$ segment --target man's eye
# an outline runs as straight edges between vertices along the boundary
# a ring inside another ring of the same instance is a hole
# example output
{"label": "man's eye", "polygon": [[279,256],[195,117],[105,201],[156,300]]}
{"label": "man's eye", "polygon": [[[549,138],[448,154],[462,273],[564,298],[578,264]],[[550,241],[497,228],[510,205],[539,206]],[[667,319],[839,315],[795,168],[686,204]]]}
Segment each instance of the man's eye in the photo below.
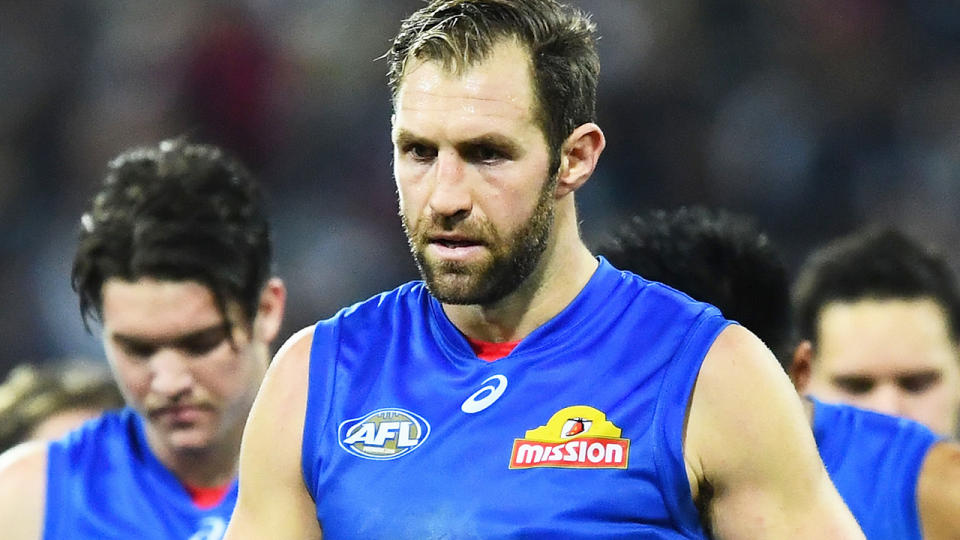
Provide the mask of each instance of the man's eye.
{"label": "man's eye", "polygon": [[875,383],[872,379],[864,377],[836,377],[833,382],[835,386],[850,394],[865,394],[871,391],[874,387]]}
{"label": "man's eye", "polygon": [[493,163],[501,161],[508,157],[504,152],[497,148],[491,146],[481,145],[471,147],[468,151],[466,158],[470,161],[476,163]]}
{"label": "man's eye", "polygon": [[414,159],[420,161],[425,161],[433,159],[436,155],[436,150],[426,145],[418,143],[413,143],[405,146],[403,149],[404,153],[408,154]]}
{"label": "man's eye", "polygon": [[910,393],[921,393],[927,390],[939,382],[941,378],[941,374],[937,372],[932,372],[928,373],[923,373],[898,377],[897,382],[902,389]]}
{"label": "man's eye", "polygon": [[225,331],[201,336],[196,338],[183,341],[180,345],[182,351],[189,355],[196,356],[201,356],[209,353],[215,349],[228,339],[228,335]]}
{"label": "man's eye", "polygon": [[185,344],[183,347],[184,352],[190,355],[197,356],[201,356],[210,352],[220,344],[220,341],[213,343],[195,343]]}
{"label": "man's eye", "polygon": [[134,343],[121,343],[120,346],[121,350],[129,357],[146,358],[153,355],[156,349],[151,345]]}

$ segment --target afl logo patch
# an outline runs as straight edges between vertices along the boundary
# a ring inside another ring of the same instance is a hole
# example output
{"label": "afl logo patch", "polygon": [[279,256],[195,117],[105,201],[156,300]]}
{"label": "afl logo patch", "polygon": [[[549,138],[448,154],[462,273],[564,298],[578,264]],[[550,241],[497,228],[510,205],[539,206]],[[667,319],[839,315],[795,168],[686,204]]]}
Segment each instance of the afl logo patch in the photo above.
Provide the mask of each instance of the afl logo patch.
{"label": "afl logo patch", "polygon": [[354,455],[365,459],[378,460],[396,459],[411,452],[423,444],[430,432],[429,423],[421,416],[407,410],[396,408],[383,408],[371,412],[361,417],[341,422],[338,428],[338,442],[343,449]]}

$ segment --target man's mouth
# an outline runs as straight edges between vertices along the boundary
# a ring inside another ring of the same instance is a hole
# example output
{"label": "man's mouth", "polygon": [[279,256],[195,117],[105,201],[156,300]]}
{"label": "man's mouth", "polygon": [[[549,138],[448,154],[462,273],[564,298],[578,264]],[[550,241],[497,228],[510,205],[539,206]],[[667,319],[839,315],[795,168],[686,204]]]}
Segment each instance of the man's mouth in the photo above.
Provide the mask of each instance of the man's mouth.
{"label": "man's mouth", "polygon": [[435,236],[428,239],[426,250],[434,257],[447,261],[456,261],[465,262],[479,256],[484,248],[483,242],[478,240],[464,237],[454,236]]}
{"label": "man's mouth", "polygon": [[482,245],[481,243],[476,241],[464,239],[455,239],[439,238],[437,239],[433,239],[429,242],[435,244],[448,248],[462,248]]}
{"label": "man's mouth", "polygon": [[198,405],[170,405],[172,406],[161,407],[150,412],[150,417],[178,424],[192,423],[198,420],[208,412],[208,408]]}

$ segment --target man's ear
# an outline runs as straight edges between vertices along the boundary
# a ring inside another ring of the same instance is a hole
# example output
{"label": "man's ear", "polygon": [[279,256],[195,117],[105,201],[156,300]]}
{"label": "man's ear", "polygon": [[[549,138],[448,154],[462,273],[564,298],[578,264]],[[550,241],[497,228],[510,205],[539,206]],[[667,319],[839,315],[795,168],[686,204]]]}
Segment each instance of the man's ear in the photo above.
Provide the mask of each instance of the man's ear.
{"label": "man's ear", "polygon": [[269,279],[262,290],[254,324],[254,333],[253,338],[268,344],[274,340],[279,332],[282,322],[285,307],[286,293],[285,285],[280,278],[275,277]]}
{"label": "man's ear", "polygon": [[804,394],[810,382],[812,370],[813,354],[813,346],[810,340],[803,340],[798,344],[793,353],[793,361],[789,370],[789,376],[799,394]]}
{"label": "man's ear", "polygon": [[586,182],[593,172],[606,143],[604,134],[595,123],[587,123],[579,126],[570,134],[561,147],[556,197],[560,198],[575,191]]}

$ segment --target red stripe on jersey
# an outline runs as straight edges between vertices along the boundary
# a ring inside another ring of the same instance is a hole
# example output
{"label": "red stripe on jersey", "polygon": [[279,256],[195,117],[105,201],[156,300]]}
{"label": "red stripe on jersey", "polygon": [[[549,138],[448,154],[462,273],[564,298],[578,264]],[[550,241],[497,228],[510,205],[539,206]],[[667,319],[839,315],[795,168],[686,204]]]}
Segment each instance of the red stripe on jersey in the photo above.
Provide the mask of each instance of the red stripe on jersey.
{"label": "red stripe on jersey", "polygon": [[490,342],[477,340],[467,337],[467,340],[478,358],[488,362],[492,362],[509,355],[512,351],[521,341],[503,342]]}
{"label": "red stripe on jersey", "polygon": [[185,485],[185,488],[189,494],[193,502],[198,508],[206,510],[215,507],[221,503],[227,494],[230,488],[230,484],[213,487],[201,487]]}

